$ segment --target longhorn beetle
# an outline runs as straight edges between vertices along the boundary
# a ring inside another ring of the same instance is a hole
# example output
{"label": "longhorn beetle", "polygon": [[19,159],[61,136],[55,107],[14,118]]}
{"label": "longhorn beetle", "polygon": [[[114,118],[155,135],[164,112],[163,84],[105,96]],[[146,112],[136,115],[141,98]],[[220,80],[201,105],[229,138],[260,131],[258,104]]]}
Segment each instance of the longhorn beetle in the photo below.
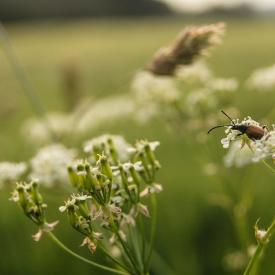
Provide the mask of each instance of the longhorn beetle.
{"label": "longhorn beetle", "polygon": [[231,127],[232,130],[236,130],[240,132],[240,133],[238,136],[245,134],[247,135],[249,139],[254,140],[258,140],[262,138],[265,135],[266,131],[265,132],[266,126],[261,127],[259,126],[254,125],[236,124],[231,117],[222,110],[221,112],[230,120],[232,124],[228,125],[219,125],[212,128],[208,131],[208,134],[213,130],[217,128],[224,127]]}

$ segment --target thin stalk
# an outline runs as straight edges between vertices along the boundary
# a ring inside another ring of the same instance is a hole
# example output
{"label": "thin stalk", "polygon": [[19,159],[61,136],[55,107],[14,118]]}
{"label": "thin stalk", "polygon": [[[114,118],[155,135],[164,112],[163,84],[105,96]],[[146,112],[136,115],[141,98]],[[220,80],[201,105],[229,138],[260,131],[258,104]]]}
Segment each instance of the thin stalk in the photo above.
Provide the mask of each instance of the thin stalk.
{"label": "thin stalk", "polygon": [[243,274],[244,275],[249,275],[253,274],[253,271],[255,268],[256,270],[261,256],[268,244],[270,239],[272,238],[275,233],[275,220],[274,220],[268,229],[264,238],[259,242],[255,252],[253,256],[250,260]]}
{"label": "thin stalk", "polygon": [[150,266],[151,259],[153,250],[153,245],[155,240],[157,221],[157,202],[155,194],[152,194],[151,199],[151,210],[152,208],[151,214],[152,218],[151,227],[151,232],[148,249],[148,256],[145,265],[145,272],[149,270]]}
{"label": "thin stalk", "polygon": [[116,264],[128,272],[130,273],[128,274],[134,274],[129,268],[122,263],[120,262],[114,257],[109,253],[108,252],[103,246],[104,245],[99,245],[99,247],[105,255],[107,257],[111,260]]}
{"label": "thin stalk", "polygon": [[136,261],[139,265],[141,271],[142,270],[143,272],[144,268],[144,261],[143,261],[140,247],[139,236],[138,232],[134,232],[132,227],[130,226],[132,225],[128,225],[128,229],[129,235],[131,242],[133,250],[135,255]]}
{"label": "thin stalk", "polygon": [[118,231],[116,229],[116,233],[115,231],[117,237],[125,252],[133,267],[137,273],[138,274],[140,274],[140,270],[136,267],[136,264],[134,259],[129,248],[122,238],[121,237]]}
{"label": "thin stalk", "polygon": [[267,160],[262,160],[263,164],[273,173],[275,173],[275,169],[270,165],[265,161]]}
{"label": "thin stalk", "polygon": [[2,46],[4,52],[19,83],[21,84],[24,94],[38,118],[45,123],[45,126],[55,141],[56,137],[55,134],[50,126],[49,122],[46,118],[46,112],[41,102],[37,96],[37,94],[34,88],[28,78],[24,70],[20,64],[11,44],[9,40],[7,32],[2,23],[0,21],[0,43]]}
{"label": "thin stalk", "polygon": [[108,267],[95,262],[81,256],[76,253],[63,244],[52,232],[47,232],[48,235],[52,240],[55,244],[68,253],[76,258],[93,266],[104,270],[113,273],[125,275],[130,275],[128,274],[130,273],[126,272],[111,268]]}

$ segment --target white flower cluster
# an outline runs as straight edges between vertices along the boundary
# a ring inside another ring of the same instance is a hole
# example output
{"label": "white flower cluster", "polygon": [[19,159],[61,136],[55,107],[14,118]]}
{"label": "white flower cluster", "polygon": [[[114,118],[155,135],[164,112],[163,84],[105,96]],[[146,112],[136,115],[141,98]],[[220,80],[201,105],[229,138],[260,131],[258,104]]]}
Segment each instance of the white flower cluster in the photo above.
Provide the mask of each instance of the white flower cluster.
{"label": "white flower cluster", "polygon": [[25,173],[27,169],[27,165],[26,164],[22,162],[20,163],[2,162],[0,164],[0,189],[3,185],[3,184],[16,181]]}
{"label": "white flower cluster", "polygon": [[55,185],[61,185],[68,182],[67,167],[68,164],[72,163],[76,156],[76,151],[67,148],[60,144],[54,144],[49,146],[41,148],[35,156],[31,160],[31,172],[30,177],[34,179],[38,179],[41,183],[43,185],[47,187],[51,187]]}
{"label": "white flower cluster", "polygon": [[191,84],[202,83],[207,83],[209,80],[213,78],[213,74],[205,62],[196,62],[188,66],[184,66],[177,70],[176,75],[177,78],[181,81],[185,83]]}
{"label": "white flower cluster", "polygon": [[233,78],[226,79],[214,77],[212,73],[205,63],[198,62],[189,66],[185,66],[178,70],[175,76],[160,76],[154,75],[148,72],[141,72],[137,74],[133,82],[132,87],[134,98],[137,103],[137,109],[135,113],[139,120],[144,121],[150,120],[155,116],[166,116],[171,119],[179,116],[179,112],[183,117],[192,119],[201,115],[205,119],[205,115],[211,113],[219,107],[226,105],[230,102],[229,97],[238,87],[238,82]]}
{"label": "white flower cluster", "polygon": [[233,142],[228,151],[228,152],[224,158],[224,163],[226,167],[235,167],[240,168],[245,166],[251,163],[253,159],[254,155],[254,152],[247,146],[242,146],[242,142],[240,140],[236,140],[238,141]]}
{"label": "white flower cluster", "polygon": [[248,87],[256,90],[265,92],[274,91],[275,89],[275,64],[269,67],[258,69],[251,74],[247,81],[247,85]]}
{"label": "white flower cluster", "polygon": [[259,161],[266,158],[271,157],[273,158],[271,159],[275,159],[275,130],[273,127],[273,130],[269,132],[260,140],[256,141],[255,146],[255,152],[254,161]]}
{"label": "white flower cluster", "polygon": [[[232,129],[232,126],[228,126],[225,132],[227,136],[221,140],[221,142],[224,148],[229,148],[228,152],[224,158],[225,166],[230,167],[242,167],[246,165],[254,162],[258,162],[263,159],[270,158],[275,159],[275,130],[274,125],[272,131],[266,131],[261,139],[253,140],[249,139],[246,135],[241,135],[241,132]],[[239,122],[239,120],[234,120],[235,124],[240,124],[242,125],[262,127],[258,122],[254,120],[250,117],[246,117],[243,121]],[[240,136],[240,138],[237,137]]]}
{"label": "white flower cluster", "polygon": [[33,144],[40,145],[44,145],[52,141],[52,134],[49,129],[50,128],[56,137],[60,138],[68,135],[72,132],[73,126],[73,119],[71,115],[64,113],[58,112],[49,113],[44,120],[33,118],[29,119],[24,123],[22,128],[22,132],[26,139]]}
{"label": "white flower cluster", "polygon": [[98,100],[93,104],[89,108],[83,115],[79,120],[77,124],[77,130],[81,133],[87,132],[97,128],[103,125],[105,125],[119,119],[127,117],[133,114],[135,108],[135,104],[131,97],[127,95],[119,95],[117,96],[112,96]]}

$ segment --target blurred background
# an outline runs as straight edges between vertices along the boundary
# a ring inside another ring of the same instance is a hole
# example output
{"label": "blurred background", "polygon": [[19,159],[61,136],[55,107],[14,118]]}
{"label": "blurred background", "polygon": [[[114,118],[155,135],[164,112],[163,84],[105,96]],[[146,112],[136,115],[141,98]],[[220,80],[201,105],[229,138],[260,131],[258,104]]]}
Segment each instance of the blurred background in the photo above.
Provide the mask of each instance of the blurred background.
{"label": "blurred background", "polygon": [[[275,2],[271,0],[224,1],[218,0],[166,0],[162,1],[144,0],[24,0],[0,0],[0,19],[6,28],[15,51],[30,80],[36,89],[38,96],[47,111],[65,111],[71,108],[65,93],[66,70],[72,70],[77,80],[78,89],[81,97],[90,96],[95,99],[115,94],[123,94],[129,91],[132,79],[136,72],[144,66],[159,47],[166,44],[185,26],[223,21],[227,23],[227,33],[223,44],[217,48],[208,60],[211,68],[222,77],[236,77],[243,81],[255,68],[272,65],[275,60]],[[161,146],[158,155],[163,167],[158,176],[164,187],[164,191],[159,197],[159,216],[156,249],[178,274],[203,275],[239,274],[226,269],[223,263],[224,254],[233,250],[237,246],[230,219],[224,211],[208,204],[208,195],[222,188],[218,179],[206,176],[191,156],[197,151],[196,146],[187,146],[177,135],[164,131],[162,122],[156,121],[142,126],[130,123],[126,118],[115,125],[103,126],[88,135],[92,137],[106,132],[123,135],[131,142],[142,137],[152,140],[160,140]],[[39,243],[34,243],[30,238],[36,229],[19,211],[16,205],[8,201],[11,188],[0,189],[0,234],[1,238],[0,267],[0,274],[30,275],[35,274],[104,274],[70,257],[45,238]],[[25,98],[4,53],[0,50],[0,161],[23,161],[33,155],[36,149],[26,142],[21,132],[22,123],[27,118],[33,116],[33,112]],[[245,172],[247,187],[255,193],[255,200],[249,218],[253,240],[253,223],[259,216],[266,225],[274,216],[274,177],[260,167],[253,166],[242,170],[234,169],[230,172],[229,182],[237,181],[239,175]],[[89,256],[87,250],[79,248],[80,238],[68,225],[65,219],[58,213],[57,208],[66,197],[60,190],[53,191],[45,190],[50,207],[49,211],[51,220],[58,219],[62,221],[55,232],[71,247],[83,254]],[[260,118],[274,105],[275,99],[274,93],[267,97],[248,96],[241,88],[234,103],[242,114]],[[275,245],[267,251],[261,274],[270,275],[275,273],[275,266],[272,262],[275,251]],[[212,138],[212,152],[221,161],[225,151],[220,146],[219,134]]]}

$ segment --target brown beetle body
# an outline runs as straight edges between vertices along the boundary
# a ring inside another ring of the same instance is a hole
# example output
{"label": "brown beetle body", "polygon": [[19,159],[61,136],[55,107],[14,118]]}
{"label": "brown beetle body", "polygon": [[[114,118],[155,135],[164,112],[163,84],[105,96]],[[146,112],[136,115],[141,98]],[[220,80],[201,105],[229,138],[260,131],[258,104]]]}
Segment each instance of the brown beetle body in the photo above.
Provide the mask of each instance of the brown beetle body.
{"label": "brown beetle body", "polygon": [[265,134],[265,132],[264,128],[257,126],[253,125],[235,124],[237,125],[232,125],[232,128],[230,129],[237,130],[242,134],[246,134],[248,137],[249,138],[253,140],[258,140],[262,138]]}

